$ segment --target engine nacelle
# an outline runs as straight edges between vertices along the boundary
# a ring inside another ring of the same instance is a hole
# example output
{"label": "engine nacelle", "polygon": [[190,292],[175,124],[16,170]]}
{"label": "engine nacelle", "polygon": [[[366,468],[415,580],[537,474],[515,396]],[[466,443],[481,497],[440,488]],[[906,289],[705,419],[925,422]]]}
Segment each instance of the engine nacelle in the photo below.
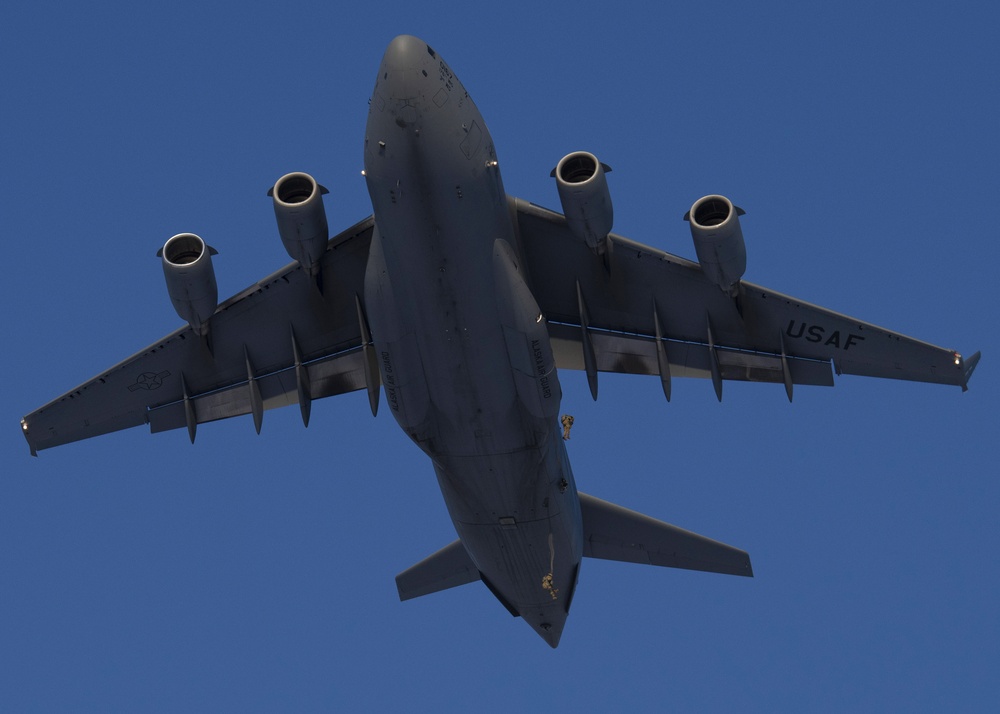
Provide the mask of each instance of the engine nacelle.
{"label": "engine nacelle", "polygon": [[267,194],[272,197],[279,234],[288,254],[314,276],[318,273],[320,260],[327,248],[329,235],[322,195],[329,193],[309,175],[301,172],[294,172],[281,177]]}
{"label": "engine nacelle", "polygon": [[746,249],[738,217],[746,212],[732,204],[731,200],[719,195],[708,195],[696,201],[684,219],[689,221],[698,260],[706,276],[712,282],[728,293],[733,294],[746,269]]}
{"label": "engine nacelle", "polygon": [[177,314],[202,336],[207,334],[208,322],[218,305],[218,289],[211,258],[218,251],[208,246],[197,234],[183,233],[171,237],[157,254],[161,259],[169,295]]}
{"label": "engine nacelle", "polygon": [[596,254],[603,254],[606,249],[606,239],[613,226],[613,207],[605,175],[611,168],[599,162],[595,155],[588,152],[574,152],[562,158],[551,174],[556,178],[558,192],[564,214],[571,232],[586,243]]}

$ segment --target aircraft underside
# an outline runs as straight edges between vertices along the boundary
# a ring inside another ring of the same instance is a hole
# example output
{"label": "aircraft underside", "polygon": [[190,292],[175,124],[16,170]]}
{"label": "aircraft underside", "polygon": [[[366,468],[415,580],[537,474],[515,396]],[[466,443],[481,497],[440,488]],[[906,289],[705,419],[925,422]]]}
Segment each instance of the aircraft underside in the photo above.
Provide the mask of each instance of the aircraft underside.
{"label": "aircraft underside", "polygon": [[595,400],[601,371],[654,376],[668,401],[674,377],[709,379],[720,402],[727,380],[782,385],[790,401],[794,385],[833,386],[833,372],[961,386],[964,391],[979,360],[822,308],[743,280],[747,255],[737,208],[724,196],[704,196],[686,214],[698,261],[687,260],[611,233],[613,213],[604,164],[587,151],[568,154],[553,169],[562,214],[506,195],[491,135],[480,113],[451,68],[424,41],[400,35],[386,49],[371,98],[364,145],[365,174],[374,214],[330,238],[320,185],[306,173],[281,176],[271,191],[280,239],[293,262],[220,304],[211,259],[216,252],[196,234],[179,234],[169,239],[159,253],[171,302],[186,325],[26,416],[20,426],[32,452],[142,424],[157,432],[185,428],[192,443],[201,423],[249,414],[259,434],[266,409],[296,404],[307,427],[313,400],[365,389],[374,415],[381,392],[398,425],[430,458],[458,538],[395,577],[402,601],[478,581],[554,648],[559,643],[584,557],[752,577],[748,553],[578,491],[559,426],[561,396],[558,368],[584,371]]}

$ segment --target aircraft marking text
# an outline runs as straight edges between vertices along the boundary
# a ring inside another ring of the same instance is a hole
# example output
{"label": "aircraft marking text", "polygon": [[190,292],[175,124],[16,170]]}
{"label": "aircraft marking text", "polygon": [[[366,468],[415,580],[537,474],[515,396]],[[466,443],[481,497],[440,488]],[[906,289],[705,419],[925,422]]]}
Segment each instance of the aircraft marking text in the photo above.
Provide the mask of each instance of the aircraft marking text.
{"label": "aircraft marking text", "polygon": [[552,395],[548,374],[545,368],[544,355],[540,345],[540,340],[532,340],[532,345],[536,366],[537,373],[540,379],[539,381],[542,391],[542,397],[548,400]]}
{"label": "aircraft marking text", "polygon": [[387,400],[389,402],[390,408],[397,412],[399,411],[399,405],[391,359],[388,351],[382,351],[381,355],[383,368],[383,379]]}
{"label": "aircraft marking text", "polygon": [[840,330],[835,330],[826,338],[826,328],[820,325],[808,325],[804,322],[798,323],[798,328],[795,332],[796,320],[791,320],[786,330],[786,335],[794,339],[804,338],[808,342],[818,343],[822,342],[824,346],[831,346],[846,350],[864,340],[863,336],[852,333],[848,333],[846,337],[842,339]]}

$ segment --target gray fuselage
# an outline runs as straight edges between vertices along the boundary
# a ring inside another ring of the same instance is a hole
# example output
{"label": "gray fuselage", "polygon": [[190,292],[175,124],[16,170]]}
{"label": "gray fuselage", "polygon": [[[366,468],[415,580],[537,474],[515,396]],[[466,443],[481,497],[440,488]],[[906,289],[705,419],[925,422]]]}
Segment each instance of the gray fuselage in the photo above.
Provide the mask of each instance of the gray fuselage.
{"label": "gray fuselage", "polygon": [[365,138],[365,173],[376,222],[365,282],[365,302],[388,405],[400,426],[432,460],[449,513],[468,554],[495,595],[555,647],[563,629],[582,554],[582,526],[579,501],[558,422],[561,394],[545,323],[519,268],[517,235],[502,184],[493,143],[482,116],[455,75],[435,52],[416,37],[396,37],[385,52],[371,100]]}

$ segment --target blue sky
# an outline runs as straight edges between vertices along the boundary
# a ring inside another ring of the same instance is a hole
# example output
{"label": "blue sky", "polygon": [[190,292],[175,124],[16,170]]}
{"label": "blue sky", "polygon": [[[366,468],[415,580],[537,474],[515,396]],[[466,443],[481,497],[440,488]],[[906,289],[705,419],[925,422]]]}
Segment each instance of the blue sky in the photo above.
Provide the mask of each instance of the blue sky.
{"label": "blue sky", "polygon": [[[0,463],[0,701],[6,711],[634,710],[729,711],[986,711],[999,707],[998,445],[997,225],[999,10],[991,3],[665,3],[657,9],[610,3],[502,3],[483,9],[449,3],[177,3],[155,8],[132,3],[18,5],[0,10],[0,189],[6,268]],[[268,412],[259,438],[249,417],[201,427],[193,447],[182,430],[153,436],[140,428],[30,456],[16,424],[21,416],[177,327],[154,253],[171,234],[194,230],[216,247],[220,293],[229,296],[286,263],[265,191],[288,170],[307,170],[332,191],[326,205],[332,226],[345,227],[371,212],[360,169],[366,103],[384,46],[400,32],[425,38],[455,69],[490,124],[508,192],[551,207],[559,204],[549,172],[563,154],[585,148],[610,165],[617,233],[687,257],[695,255],[682,215],[702,194],[723,193],[746,210],[747,280],[967,353],[985,353],[970,390],[844,376],[834,389],[799,388],[790,406],[781,387],[728,383],[720,405],[706,381],[679,381],[667,405],[655,379],[603,376],[596,405],[581,374],[563,374],[564,410],[577,418],[569,451],[581,489],[749,550],[754,580],[586,560],[562,645],[554,652],[478,584],[399,604],[392,577],[454,537],[429,464],[384,412],[372,420],[364,393],[318,402],[307,430],[294,409]]]}

